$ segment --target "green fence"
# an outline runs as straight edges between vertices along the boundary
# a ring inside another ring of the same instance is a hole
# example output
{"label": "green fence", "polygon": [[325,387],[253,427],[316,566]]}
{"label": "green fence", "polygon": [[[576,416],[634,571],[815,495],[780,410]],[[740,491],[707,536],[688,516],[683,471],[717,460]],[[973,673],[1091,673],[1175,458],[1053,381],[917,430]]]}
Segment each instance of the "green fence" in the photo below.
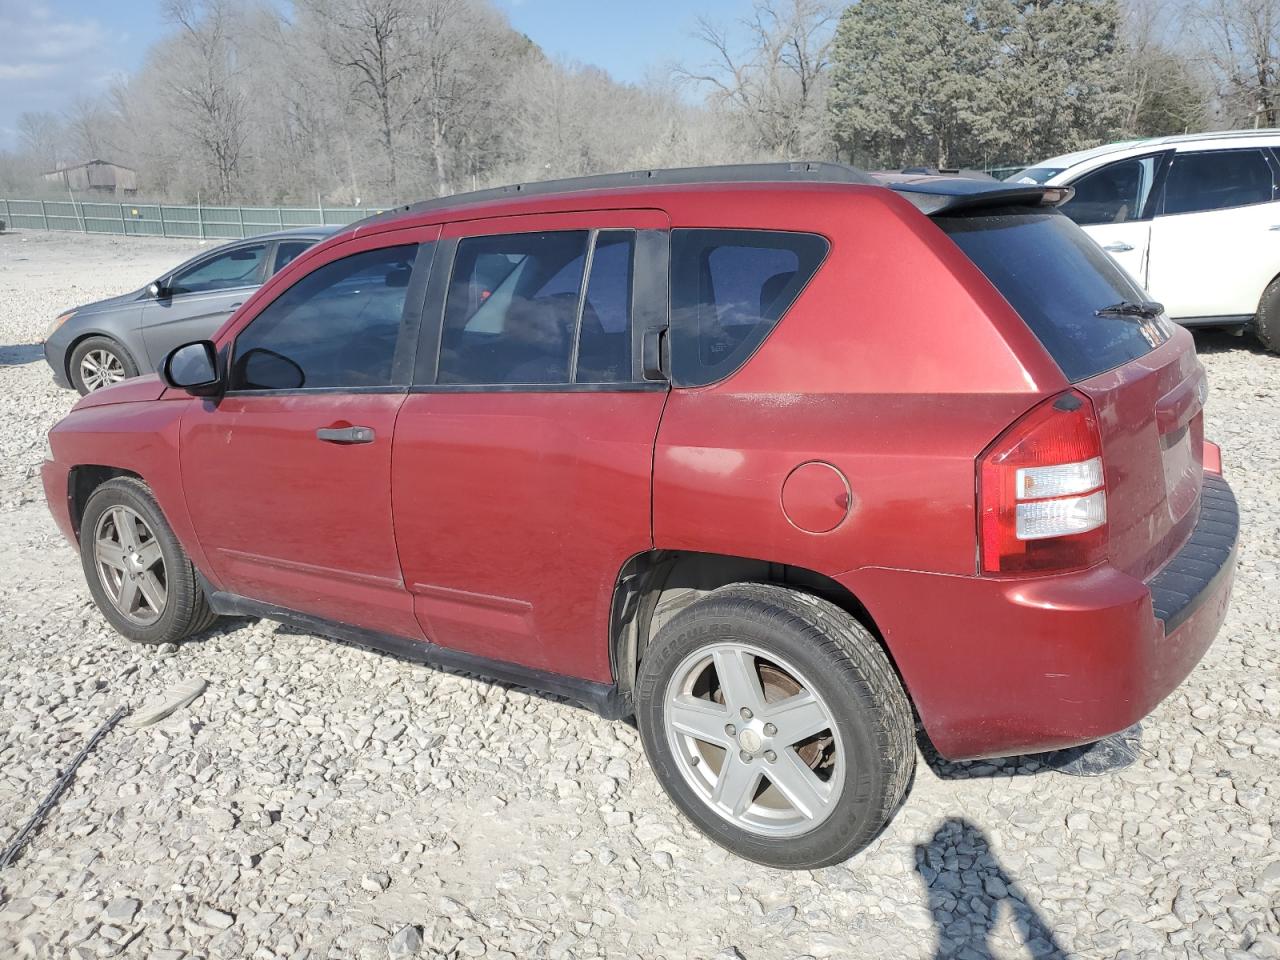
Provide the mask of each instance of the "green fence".
{"label": "green fence", "polygon": [[382,211],[378,208],[327,207],[176,206],[141,203],[109,203],[74,200],[24,200],[0,198],[0,219],[15,229],[57,230],[103,234],[210,239],[238,239],[278,230],[323,224],[345,225]]}

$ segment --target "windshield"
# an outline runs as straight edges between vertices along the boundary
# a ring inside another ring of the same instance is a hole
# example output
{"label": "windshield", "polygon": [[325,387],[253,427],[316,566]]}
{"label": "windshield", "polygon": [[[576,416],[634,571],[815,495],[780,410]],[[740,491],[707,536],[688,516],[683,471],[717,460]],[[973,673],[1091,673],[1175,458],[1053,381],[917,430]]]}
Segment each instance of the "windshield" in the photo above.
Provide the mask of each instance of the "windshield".
{"label": "windshield", "polygon": [[976,215],[934,218],[936,222],[986,276],[1022,318],[1071,381],[1081,381],[1145,355],[1172,335],[1168,319],[1136,313],[1133,306],[1149,298],[1078,226],[1061,213],[1032,208],[1003,208]]}
{"label": "windshield", "polygon": [[1066,168],[1058,167],[1028,167],[1004,178],[1004,182],[1023,184],[1044,184],[1053,177],[1062,172]]}

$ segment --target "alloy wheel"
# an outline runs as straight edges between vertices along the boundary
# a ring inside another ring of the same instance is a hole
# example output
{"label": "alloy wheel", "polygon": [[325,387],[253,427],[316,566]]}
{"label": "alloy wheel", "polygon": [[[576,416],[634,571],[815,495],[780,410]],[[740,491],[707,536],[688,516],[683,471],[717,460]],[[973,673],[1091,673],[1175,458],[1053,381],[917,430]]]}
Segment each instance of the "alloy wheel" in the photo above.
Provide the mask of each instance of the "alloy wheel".
{"label": "alloy wheel", "polygon": [[122,381],[126,378],[123,362],[119,356],[104,348],[87,351],[81,359],[79,367],[81,379],[87,390],[91,392],[106,386]]}
{"label": "alloy wheel", "polygon": [[845,752],[830,709],[816,690],[793,665],[773,653],[743,642],[720,642],[695,651],[677,666],[666,688],[664,703],[666,735],[681,774],[700,799],[720,816],[744,830],[763,837],[788,837],[808,832],[826,820],[836,808],[843,781]]}
{"label": "alloy wheel", "polygon": [[152,530],[138,513],[126,506],[116,505],[107,510],[98,521],[93,543],[94,557],[101,584],[109,600],[118,611],[134,623],[144,626],[154,623],[163,615],[167,600],[167,580],[164,560],[160,545]]}

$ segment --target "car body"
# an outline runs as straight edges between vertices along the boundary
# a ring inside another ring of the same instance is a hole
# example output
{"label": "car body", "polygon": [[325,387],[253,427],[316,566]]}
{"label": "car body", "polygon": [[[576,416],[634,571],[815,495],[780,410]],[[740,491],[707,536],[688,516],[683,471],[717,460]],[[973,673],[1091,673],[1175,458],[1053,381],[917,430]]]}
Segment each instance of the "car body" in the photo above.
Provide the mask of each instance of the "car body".
{"label": "car body", "polygon": [[1253,323],[1265,292],[1280,272],[1280,130],[1267,129],[1165,137],[1112,144],[1051,159],[1008,177],[1009,182],[1027,181],[1074,188],[1075,196],[1061,207],[1166,308],[1171,319],[1188,326],[1246,327]]}
{"label": "car body", "polygon": [[[74,308],[61,314],[45,339],[44,354],[59,387],[92,388],[153,370],[176,345],[212,335],[260,284],[313,244],[339,229],[334,226],[312,226],[279,231],[219,245],[190,258],[143,288]],[[91,338],[102,342],[99,352],[89,359],[105,359],[111,372],[95,377],[79,376],[72,363],[79,346]],[[110,360],[112,344],[116,345],[116,361]]]}
{"label": "car body", "polygon": [[[123,609],[95,594],[111,622],[134,638],[157,643],[202,627],[206,612],[258,615],[574,698],[611,717],[637,713],[649,756],[676,802],[714,838],[761,862],[802,867],[849,855],[881,827],[910,780],[912,710],[941,755],[960,760],[1086,744],[1138,721],[1187,677],[1223,623],[1234,569],[1236,512],[1215,446],[1203,440],[1204,375],[1189,334],[1163,318],[1105,309],[1140,292],[1053,204],[1061,190],[950,178],[900,176],[891,188],[842,166],[814,164],[670,171],[494,191],[391,211],[317,245],[255,292],[211,341],[175,350],[163,372],[87,395],[51,432],[43,484],[58,527],[81,549],[89,581],[155,561],[157,548],[126,550],[98,492],[117,487],[110,504],[173,532],[166,583],[190,567],[192,613],[174,633],[121,614],[154,612],[131,587]],[[768,746],[784,722],[755,716],[817,695],[827,706],[823,803],[835,802],[834,778],[866,775],[837,797],[878,796],[855,829],[813,828],[769,805],[725,806],[704,770],[808,760],[797,744]],[[774,694],[745,693],[739,720],[730,684],[736,636],[756,636],[741,661]],[[663,727],[695,707],[714,727],[695,736]],[[688,748],[731,735],[719,762]],[[701,661],[705,638],[730,631]],[[839,687],[845,669],[865,682]]]}

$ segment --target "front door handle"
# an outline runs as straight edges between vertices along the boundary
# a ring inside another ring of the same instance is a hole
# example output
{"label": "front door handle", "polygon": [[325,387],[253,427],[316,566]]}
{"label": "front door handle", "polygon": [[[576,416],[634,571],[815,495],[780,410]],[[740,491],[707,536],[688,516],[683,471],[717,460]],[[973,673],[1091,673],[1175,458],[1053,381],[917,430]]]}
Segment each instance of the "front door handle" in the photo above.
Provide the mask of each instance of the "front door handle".
{"label": "front door handle", "polygon": [[1128,252],[1134,250],[1133,246],[1121,241],[1116,241],[1103,246],[1104,250],[1111,253]]}
{"label": "front door handle", "polygon": [[316,430],[316,437],[322,441],[340,444],[361,444],[374,442],[375,432],[373,428],[366,426],[350,426],[348,427],[338,427],[320,428]]}
{"label": "front door handle", "polygon": [[230,305],[229,310],[233,312],[241,306],[243,302],[238,302]]}

